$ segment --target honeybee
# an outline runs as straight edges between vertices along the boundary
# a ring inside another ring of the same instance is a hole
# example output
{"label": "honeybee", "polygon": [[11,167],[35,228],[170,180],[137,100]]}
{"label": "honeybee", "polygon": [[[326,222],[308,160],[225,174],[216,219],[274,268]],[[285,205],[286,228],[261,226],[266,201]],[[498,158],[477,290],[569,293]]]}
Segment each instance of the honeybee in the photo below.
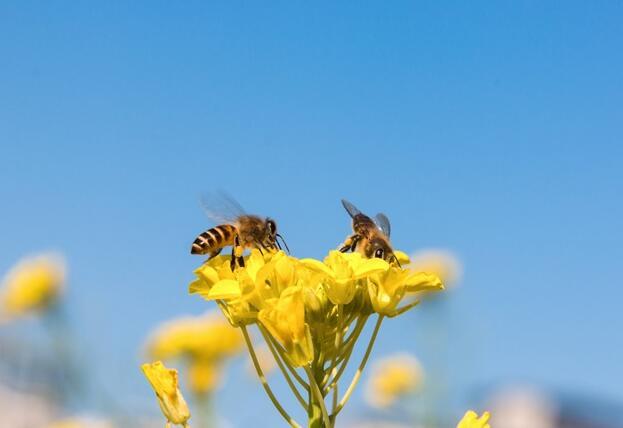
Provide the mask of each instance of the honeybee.
{"label": "honeybee", "polygon": [[342,199],[342,204],[352,219],[353,234],[348,237],[339,249],[340,252],[356,251],[368,258],[379,258],[391,263],[394,262],[399,265],[398,260],[394,253],[389,240],[391,230],[389,220],[385,214],[381,213],[377,214],[373,219],[364,214],[351,203],[346,200]]}
{"label": "honeybee", "polygon": [[244,268],[243,250],[247,248],[256,248],[260,250],[274,251],[283,249],[277,239],[281,239],[288,253],[289,249],[283,238],[277,231],[276,221],[268,217],[264,218],[256,215],[246,214],[240,205],[231,198],[221,194],[219,198],[224,212],[229,211],[225,214],[217,213],[211,209],[204,199],[204,203],[208,216],[216,222],[224,223],[207,230],[198,235],[191,247],[191,254],[208,255],[208,261],[222,252],[224,247],[232,246],[231,264],[232,269],[237,265]]}

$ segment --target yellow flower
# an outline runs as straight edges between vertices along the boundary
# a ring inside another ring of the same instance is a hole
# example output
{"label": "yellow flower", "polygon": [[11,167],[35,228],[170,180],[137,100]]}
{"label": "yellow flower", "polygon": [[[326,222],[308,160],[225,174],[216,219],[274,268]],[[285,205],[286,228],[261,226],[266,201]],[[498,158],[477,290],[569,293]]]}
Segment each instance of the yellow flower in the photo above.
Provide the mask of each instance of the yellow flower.
{"label": "yellow flower", "polygon": [[411,263],[410,257],[405,253],[401,251],[395,249],[394,254],[400,265],[404,266],[410,263]]}
{"label": "yellow flower", "polygon": [[414,270],[432,273],[438,276],[443,282],[446,287],[451,287],[461,280],[462,272],[462,267],[459,259],[451,252],[445,250],[430,249],[417,252],[411,255],[411,262],[406,267]]}
{"label": "yellow flower", "polygon": [[371,406],[379,408],[385,408],[391,406],[399,399],[415,391],[421,386],[423,376],[421,367],[416,358],[411,355],[405,354],[398,354],[377,361],[375,365],[371,368],[371,372],[366,391],[366,399]]}
{"label": "yellow flower", "polygon": [[[444,288],[435,274],[407,270],[378,258],[366,259],[359,254],[331,251],[323,261],[311,259],[297,259],[281,252],[261,254],[258,250],[252,250],[243,267],[237,267],[232,271],[229,257],[215,257],[195,271],[197,278],[190,286],[190,292],[199,294],[207,300],[215,301],[232,325],[242,328],[251,356],[255,354],[247,330],[248,325],[257,324],[279,358],[287,367],[281,369],[296,398],[303,403],[305,399],[295,387],[289,374],[310,391],[309,421],[310,426],[319,426],[321,417],[324,425],[331,426],[329,413],[319,400],[336,390],[358,340],[373,312],[377,312],[376,323],[361,363],[364,367],[385,316],[394,317],[414,306],[416,302],[400,305],[406,293]],[[269,397],[290,425],[297,426],[276,399],[264,377],[260,374],[260,379]],[[345,395],[336,406],[335,414],[341,410],[350,397],[361,373],[359,369]],[[303,367],[309,380],[308,384],[300,378],[298,367]],[[401,263],[408,262],[408,257],[399,251],[396,256]],[[407,386],[399,386],[395,379],[392,384],[398,391]]]}
{"label": "yellow flower", "polygon": [[389,265],[386,271],[372,275],[369,280],[369,287],[368,289],[372,306],[375,312],[384,315],[392,316],[398,313],[399,309],[398,306],[401,301],[407,292],[414,292],[443,289],[443,285],[440,279],[436,275],[423,272],[415,272]]}
{"label": "yellow flower", "polygon": [[57,255],[42,255],[37,257],[22,260],[7,274],[3,281],[0,297],[0,306],[2,311],[7,318],[11,318],[31,313],[42,312],[56,303],[64,288],[65,278],[65,267],[62,258]]}
{"label": "yellow flower", "polygon": [[186,427],[188,419],[190,418],[190,412],[186,402],[178,388],[178,381],[177,370],[167,368],[159,361],[149,364],[143,364],[142,369],[144,374],[150,383],[158,399],[162,411],[168,422]]}
{"label": "yellow flower", "polygon": [[490,416],[489,412],[484,412],[480,418],[474,411],[470,410],[465,413],[465,414],[459,423],[458,422],[457,428],[490,428],[490,425],[488,423]]}
{"label": "yellow flower", "polygon": [[227,359],[239,353],[244,346],[242,336],[239,330],[233,327],[215,312],[211,312],[204,315],[195,317],[184,317],[167,322],[158,328],[149,338],[146,346],[148,355],[152,358],[166,360],[176,358],[183,358],[188,364],[188,383],[193,393],[200,394],[209,392],[218,386],[219,374],[223,369],[223,365]]}
{"label": "yellow flower", "polygon": [[360,253],[344,253],[337,251],[331,251],[325,259],[323,263],[313,259],[304,259],[300,262],[308,268],[321,274],[323,283],[328,297],[333,304],[349,304],[353,299],[357,291],[357,280],[376,272],[387,270],[389,265],[382,260],[376,258],[370,259],[363,258]]}
{"label": "yellow flower", "polygon": [[203,315],[182,317],[164,323],[153,332],[147,342],[147,351],[152,358],[159,359],[169,359],[177,357],[188,357],[208,359],[219,359],[237,354],[243,347],[242,336],[239,331],[231,326],[215,312],[209,312]]}
{"label": "yellow flower", "polygon": [[225,256],[214,257],[194,272],[198,278],[190,284],[189,290],[191,294],[196,293],[208,300],[224,301],[228,303],[221,308],[231,324],[237,326],[252,323],[257,315],[257,307],[252,303],[261,304],[262,302],[256,290],[256,276],[265,263],[264,257],[272,257],[271,253],[263,256],[258,250],[254,250],[249,257],[245,258],[245,268],[232,271],[230,265],[230,258]]}
{"label": "yellow flower", "polygon": [[271,299],[266,302],[266,307],[259,312],[259,321],[285,349],[293,364],[297,367],[304,366],[313,360],[313,345],[310,333],[309,327],[305,322],[305,311],[303,295],[303,291],[301,287],[293,287],[285,290],[278,299]]}

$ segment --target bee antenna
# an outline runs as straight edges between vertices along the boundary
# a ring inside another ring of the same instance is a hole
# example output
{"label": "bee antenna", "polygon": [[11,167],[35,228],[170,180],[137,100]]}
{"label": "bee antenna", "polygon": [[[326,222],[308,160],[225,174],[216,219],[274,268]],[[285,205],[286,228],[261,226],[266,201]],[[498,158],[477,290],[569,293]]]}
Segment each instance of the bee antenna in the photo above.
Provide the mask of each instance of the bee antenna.
{"label": "bee antenna", "polygon": [[280,250],[282,250],[282,248],[278,240],[276,239],[275,238],[275,243],[279,249]]}
{"label": "bee antenna", "polygon": [[276,237],[281,239],[288,253],[290,253],[289,247],[288,246],[286,242],[283,237],[279,234],[278,233],[275,235]]}
{"label": "bee antenna", "polygon": [[398,266],[398,267],[402,268],[402,267],[396,255],[395,254],[391,255],[393,256],[393,260],[395,261]]}

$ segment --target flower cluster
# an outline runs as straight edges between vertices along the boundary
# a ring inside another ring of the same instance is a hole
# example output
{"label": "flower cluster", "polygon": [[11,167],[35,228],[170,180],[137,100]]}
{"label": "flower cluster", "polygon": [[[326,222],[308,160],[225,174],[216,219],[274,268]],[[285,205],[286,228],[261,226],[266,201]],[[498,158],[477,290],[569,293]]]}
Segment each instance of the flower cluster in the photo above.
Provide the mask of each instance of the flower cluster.
{"label": "flower cluster", "polygon": [[[258,327],[299,402],[308,413],[311,425],[330,427],[350,396],[361,375],[382,321],[386,317],[396,317],[419,303],[411,297],[412,293],[442,289],[441,280],[434,274],[409,270],[376,258],[368,259],[357,253],[344,253],[333,251],[322,261],[311,259],[298,259],[280,252],[263,254],[255,249],[245,259],[244,268],[238,267],[232,270],[229,256],[219,256],[210,260],[195,271],[197,278],[190,286],[190,292],[216,302],[231,324],[241,328],[252,358],[256,360],[247,329],[251,324]],[[350,358],[354,347],[368,319],[375,314],[377,322],[360,367],[341,400],[334,399],[331,413],[323,400],[332,391],[337,396],[338,382]],[[258,363],[256,368],[273,403],[291,425],[298,426],[279,404],[266,383]],[[404,253],[397,253],[401,263],[409,260]],[[293,381],[298,382],[305,392],[300,393]],[[308,377],[305,381],[297,369],[302,369]],[[302,398],[307,393],[308,399]]]}
{"label": "flower cluster", "polygon": [[201,396],[212,391],[218,386],[223,370],[223,364],[242,350],[243,340],[239,330],[233,328],[220,316],[216,313],[208,313],[202,316],[190,317],[184,317],[167,322],[156,329],[148,340],[146,346],[148,355],[153,359],[160,360],[166,360],[181,359],[187,366],[188,386],[194,394]]}

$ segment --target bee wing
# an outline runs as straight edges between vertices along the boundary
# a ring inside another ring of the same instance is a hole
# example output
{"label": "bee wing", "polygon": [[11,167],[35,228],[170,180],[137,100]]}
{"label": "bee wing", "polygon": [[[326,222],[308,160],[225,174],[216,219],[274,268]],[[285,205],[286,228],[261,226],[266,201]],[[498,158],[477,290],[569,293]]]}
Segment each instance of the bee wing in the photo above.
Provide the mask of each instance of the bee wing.
{"label": "bee wing", "polygon": [[201,206],[208,217],[217,224],[231,223],[235,222],[238,217],[245,214],[245,212],[241,205],[231,196],[224,192],[219,192],[215,193],[203,194],[201,197]]}
{"label": "bee wing", "polygon": [[390,236],[391,228],[390,223],[388,218],[385,214],[381,213],[378,213],[374,218],[374,222],[378,227],[386,236],[388,239]]}
{"label": "bee wing", "polygon": [[353,204],[348,201],[344,199],[341,200],[341,201],[344,207],[350,216],[353,218],[358,215],[363,213],[358,209],[353,205]]}

